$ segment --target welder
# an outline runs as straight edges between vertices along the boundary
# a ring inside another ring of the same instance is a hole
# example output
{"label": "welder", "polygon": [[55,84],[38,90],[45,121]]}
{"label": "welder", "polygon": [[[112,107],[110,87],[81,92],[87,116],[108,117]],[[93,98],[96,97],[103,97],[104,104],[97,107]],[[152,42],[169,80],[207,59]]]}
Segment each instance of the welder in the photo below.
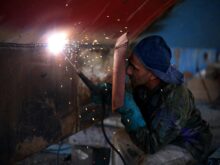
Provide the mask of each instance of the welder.
{"label": "welder", "polygon": [[[126,164],[157,165],[177,165],[195,164],[205,159],[208,153],[212,137],[208,124],[201,117],[199,110],[195,107],[193,94],[183,85],[183,74],[171,65],[171,51],[164,39],[160,36],[154,35],[143,39],[135,45],[129,58],[126,72],[130,79],[132,90],[130,91],[126,90],[124,96],[124,105],[116,111],[121,114],[121,120],[125,127],[125,129],[119,131],[114,135],[113,140],[115,146],[119,150],[126,162]],[[111,90],[111,85],[100,84],[99,87],[103,89],[108,88],[107,92]],[[98,98],[97,94],[94,94],[93,98],[94,102],[97,102]]]}

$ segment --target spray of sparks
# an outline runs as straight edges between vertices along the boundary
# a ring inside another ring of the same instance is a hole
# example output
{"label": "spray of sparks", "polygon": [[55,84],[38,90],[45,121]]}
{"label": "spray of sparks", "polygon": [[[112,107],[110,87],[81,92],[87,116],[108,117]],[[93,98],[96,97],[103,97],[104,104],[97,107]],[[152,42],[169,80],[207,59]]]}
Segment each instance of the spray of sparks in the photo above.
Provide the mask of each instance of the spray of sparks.
{"label": "spray of sparks", "polygon": [[[112,49],[107,53],[103,53],[106,49],[106,48],[101,45],[97,39],[91,39],[88,35],[84,35],[80,41],[70,41],[68,46],[66,46],[64,51],[65,55],[65,60],[73,67],[76,72],[80,71],[84,73],[88,78],[92,80],[103,81],[109,75],[111,75],[112,71],[113,55],[112,57],[113,51],[113,49],[109,48],[108,47],[107,49]],[[104,40],[108,40],[112,39],[113,34],[103,33],[103,38]],[[127,26],[119,28],[119,32],[122,33],[128,31],[128,27]],[[66,65],[67,66],[63,66],[60,63],[57,67],[64,68],[66,72],[68,72],[70,68]],[[95,122],[95,116],[93,116],[92,118],[91,116],[91,121]],[[118,18],[114,21],[119,22],[122,20]],[[64,88],[64,84],[60,84],[60,88]],[[83,110],[88,111],[88,107],[84,107]],[[69,80],[71,81],[74,79],[70,75]],[[82,118],[81,114],[77,115],[80,119]],[[108,19],[111,17],[107,14],[106,19]],[[95,110],[93,108],[92,112],[95,114]],[[69,3],[66,3],[66,7],[68,7]],[[69,101],[68,104],[71,105],[71,101]],[[80,22],[77,24],[79,25],[82,23]]]}
{"label": "spray of sparks", "polygon": [[[112,67],[113,59],[111,55],[106,54],[104,55],[107,56],[103,58],[103,52],[105,48],[101,45],[97,39],[94,39],[91,45],[91,41],[87,35],[85,35],[81,41],[72,41],[65,49],[65,60],[68,61],[71,66],[78,72],[79,70],[83,72],[88,78],[93,79],[96,77],[101,81],[103,81],[112,71]],[[104,33],[103,36],[105,40],[107,40],[111,39],[111,35],[106,34],[108,33]],[[121,33],[128,31],[128,27],[126,26],[121,28],[119,31]],[[62,66],[62,64],[58,64],[58,67],[63,68],[64,68],[67,73],[69,70],[68,66]],[[92,123],[96,121],[95,114],[91,119]],[[70,1],[68,0],[68,2],[64,5],[68,8]],[[122,20],[118,17],[115,21],[119,22]],[[80,113],[77,117],[81,120],[82,116]],[[82,109],[87,111],[91,111],[86,107]],[[96,113],[96,109],[92,109],[91,112]],[[72,81],[74,77],[69,77],[69,80]],[[64,88],[63,84],[60,84],[60,88]],[[108,14],[106,17],[108,20],[110,17]],[[103,159],[105,160],[107,159],[104,155]],[[68,104],[71,105],[71,101],[69,101]],[[78,21],[78,25],[82,24]],[[85,148],[89,149],[89,145]],[[110,54],[113,54],[113,52],[110,52]],[[115,134],[115,132],[112,133]],[[95,164],[95,162],[92,163]]]}

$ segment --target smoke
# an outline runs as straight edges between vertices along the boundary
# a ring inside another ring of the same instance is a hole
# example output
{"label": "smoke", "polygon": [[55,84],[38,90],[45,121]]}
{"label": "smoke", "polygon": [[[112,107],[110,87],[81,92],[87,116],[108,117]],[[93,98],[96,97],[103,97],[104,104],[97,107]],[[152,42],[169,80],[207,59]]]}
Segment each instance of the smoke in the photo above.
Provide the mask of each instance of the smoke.
{"label": "smoke", "polygon": [[93,82],[98,82],[106,80],[110,75],[111,77],[112,72],[113,56],[112,51],[109,50],[109,51],[85,49],[86,50],[81,51],[79,55],[79,61],[80,69],[89,79],[95,81]]}

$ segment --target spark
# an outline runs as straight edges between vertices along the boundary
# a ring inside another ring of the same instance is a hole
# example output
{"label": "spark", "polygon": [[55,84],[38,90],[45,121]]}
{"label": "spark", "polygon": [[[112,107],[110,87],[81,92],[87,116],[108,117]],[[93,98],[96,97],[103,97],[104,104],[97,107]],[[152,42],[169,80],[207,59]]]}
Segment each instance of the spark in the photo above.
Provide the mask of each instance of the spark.
{"label": "spark", "polygon": [[68,41],[67,38],[67,34],[65,33],[55,33],[51,35],[48,39],[48,47],[49,51],[53,53],[54,55],[58,55],[57,54],[64,50],[65,46],[66,45]]}
{"label": "spark", "polygon": [[99,42],[95,39],[93,42],[94,44]]}

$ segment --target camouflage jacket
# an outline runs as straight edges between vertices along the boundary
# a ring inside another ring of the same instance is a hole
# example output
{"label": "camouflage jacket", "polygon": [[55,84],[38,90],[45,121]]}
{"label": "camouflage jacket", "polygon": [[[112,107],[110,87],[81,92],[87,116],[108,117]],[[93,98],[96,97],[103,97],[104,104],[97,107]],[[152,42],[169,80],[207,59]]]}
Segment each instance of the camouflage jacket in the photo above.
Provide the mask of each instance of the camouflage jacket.
{"label": "camouflage jacket", "polygon": [[148,126],[138,129],[137,131],[129,132],[129,134],[133,142],[140,148],[147,153],[153,154],[157,151],[162,147],[168,144],[174,144],[185,148],[193,155],[195,159],[200,160],[207,154],[211,142],[212,136],[210,132],[208,124],[202,119],[200,113],[196,108],[194,103],[194,99],[192,94],[187,88],[182,85],[163,84],[152,92],[150,94],[144,87],[140,87],[134,90],[133,94],[135,101],[140,109],[143,116]]}

